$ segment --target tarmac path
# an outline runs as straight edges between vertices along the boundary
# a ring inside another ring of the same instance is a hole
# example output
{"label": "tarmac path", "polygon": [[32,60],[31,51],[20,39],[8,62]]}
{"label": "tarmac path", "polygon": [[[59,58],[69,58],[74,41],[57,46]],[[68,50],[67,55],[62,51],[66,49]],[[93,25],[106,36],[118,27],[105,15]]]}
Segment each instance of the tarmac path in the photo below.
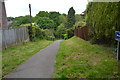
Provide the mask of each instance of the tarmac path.
{"label": "tarmac path", "polygon": [[13,72],[6,76],[8,77],[5,78],[51,78],[54,71],[54,66],[56,55],[58,51],[60,44],[60,42],[63,40],[58,40],[60,41],[56,41],[50,45],[45,48],[41,50],[36,54],[32,56],[32,57],[16,68]]}

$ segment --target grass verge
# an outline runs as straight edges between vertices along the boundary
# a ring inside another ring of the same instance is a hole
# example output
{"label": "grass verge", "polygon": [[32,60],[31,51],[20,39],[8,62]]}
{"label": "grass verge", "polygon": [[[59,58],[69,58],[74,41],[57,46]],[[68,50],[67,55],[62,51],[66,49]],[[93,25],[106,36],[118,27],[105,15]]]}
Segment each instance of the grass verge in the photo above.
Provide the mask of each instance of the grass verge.
{"label": "grass verge", "polygon": [[4,76],[8,74],[9,73],[19,65],[28,59],[33,55],[39,51],[52,43],[53,41],[42,40],[38,40],[34,42],[26,42],[20,45],[16,46],[14,46],[3,51],[2,56],[2,76]]}
{"label": "grass verge", "polygon": [[53,77],[56,78],[118,78],[118,63],[116,59],[114,58],[116,57],[115,55],[110,48],[101,46],[99,45],[92,45],[87,41],[85,41],[75,37],[72,38],[68,40],[64,40],[66,41],[61,42],[61,45],[57,55],[56,58],[55,71]]}

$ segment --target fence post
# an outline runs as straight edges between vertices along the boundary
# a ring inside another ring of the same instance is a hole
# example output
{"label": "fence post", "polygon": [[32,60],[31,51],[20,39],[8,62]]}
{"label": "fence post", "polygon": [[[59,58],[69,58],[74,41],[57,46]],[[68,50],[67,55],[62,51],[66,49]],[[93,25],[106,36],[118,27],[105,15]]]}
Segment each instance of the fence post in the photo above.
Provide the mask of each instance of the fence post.
{"label": "fence post", "polygon": [[120,41],[118,41],[118,45],[117,54],[117,60],[120,60]]}
{"label": "fence post", "polygon": [[32,23],[31,10],[31,4],[29,4],[30,17],[30,21],[29,32],[29,37],[30,41],[33,41],[32,28]]}

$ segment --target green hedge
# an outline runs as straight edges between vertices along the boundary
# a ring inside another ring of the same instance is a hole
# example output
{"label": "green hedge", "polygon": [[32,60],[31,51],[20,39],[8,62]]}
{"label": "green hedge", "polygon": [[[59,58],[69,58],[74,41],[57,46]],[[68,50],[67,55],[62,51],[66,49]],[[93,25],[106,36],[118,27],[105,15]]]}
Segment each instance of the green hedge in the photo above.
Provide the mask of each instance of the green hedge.
{"label": "green hedge", "polygon": [[115,43],[115,31],[120,31],[120,2],[92,2],[94,3],[90,2],[87,7],[86,12],[86,25],[90,27],[90,29],[89,33],[93,41],[91,42],[98,43],[109,44],[113,44],[114,41]]}

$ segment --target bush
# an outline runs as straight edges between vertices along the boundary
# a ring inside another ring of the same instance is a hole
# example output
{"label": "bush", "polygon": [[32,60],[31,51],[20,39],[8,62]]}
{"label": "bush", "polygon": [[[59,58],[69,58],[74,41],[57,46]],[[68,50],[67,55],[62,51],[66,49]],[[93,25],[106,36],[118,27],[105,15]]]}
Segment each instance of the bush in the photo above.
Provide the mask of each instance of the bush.
{"label": "bush", "polygon": [[85,26],[87,24],[85,22],[81,22],[79,21],[75,23],[74,28],[78,28],[79,27],[80,28]]}
{"label": "bush", "polygon": [[49,40],[50,40],[54,41],[55,39],[55,37],[53,36],[47,36],[46,39]]}
{"label": "bush", "polygon": [[44,34],[43,30],[38,27],[39,26],[34,23],[32,23],[32,31],[31,33],[30,26],[31,28],[30,24],[23,24],[18,27],[27,27],[28,26],[29,33],[30,37],[34,38],[33,39],[37,38],[44,39],[45,34]]}
{"label": "bush", "polygon": [[40,39],[44,39],[45,38],[45,34],[43,30],[39,28],[36,28],[36,36],[35,37]]}
{"label": "bush", "polygon": [[66,29],[64,24],[60,24],[57,29],[55,34],[57,38],[61,38],[64,39],[63,33],[64,34],[66,34]]}
{"label": "bush", "polygon": [[[39,38],[39,39],[55,40],[55,37],[53,33],[54,33],[54,30],[53,29],[50,30],[50,29],[42,29],[35,24],[32,24],[32,33],[30,29],[30,24],[25,24],[20,26],[20,27],[28,26],[28,30],[29,30],[29,35],[31,35],[30,37],[32,37],[34,40],[35,38]],[[32,34],[32,35],[31,34]]]}
{"label": "bush", "polygon": [[66,30],[68,38],[70,38],[74,36],[74,29],[71,28]]}
{"label": "bush", "polygon": [[45,29],[44,31],[45,35],[45,39],[50,40],[54,40],[55,38],[55,37],[52,31],[48,29]]}
{"label": "bush", "polygon": [[68,39],[68,34],[63,34],[65,40]]}

